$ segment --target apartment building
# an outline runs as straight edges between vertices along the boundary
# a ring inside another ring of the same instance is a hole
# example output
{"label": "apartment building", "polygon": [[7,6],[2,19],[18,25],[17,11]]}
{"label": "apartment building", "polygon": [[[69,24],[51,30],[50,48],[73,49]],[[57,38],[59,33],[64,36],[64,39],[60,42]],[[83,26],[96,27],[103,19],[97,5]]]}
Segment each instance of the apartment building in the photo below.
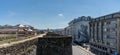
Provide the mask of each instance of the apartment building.
{"label": "apartment building", "polygon": [[76,18],[69,22],[69,26],[65,28],[65,34],[68,35],[72,36],[74,42],[79,43],[79,45],[82,41],[82,43],[87,41],[88,43],[89,39],[89,22],[91,19],[91,17],[89,16],[83,16]]}
{"label": "apartment building", "polygon": [[116,13],[109,14],[104,16],[101,16],[91,20],[89,24],[90,24],[90,33],[89,31],[90,35],[90,43],[91,47],[90,45],[90,50],[98,55],[107,55],[120,54],[120,12],[116,12]]}

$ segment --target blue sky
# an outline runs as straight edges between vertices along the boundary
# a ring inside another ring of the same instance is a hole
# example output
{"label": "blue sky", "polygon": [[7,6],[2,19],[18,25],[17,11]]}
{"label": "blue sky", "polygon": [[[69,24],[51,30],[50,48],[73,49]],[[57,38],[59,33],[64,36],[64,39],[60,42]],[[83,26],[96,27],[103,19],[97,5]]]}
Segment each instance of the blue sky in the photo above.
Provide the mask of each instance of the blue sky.
{"label": "blue sky", "polygon": [[120,11],[120,0],[0,0],[0,25],[11,24],[9,25],[24,24],[31,25],[35,27],[36,28],[40,29],[53,28],[51,29],[56,28],[54,29],[59,28],[63,28],[67,26],[68,22],[79,16],[89,16],[96,17],[111,13],[117,12]]}

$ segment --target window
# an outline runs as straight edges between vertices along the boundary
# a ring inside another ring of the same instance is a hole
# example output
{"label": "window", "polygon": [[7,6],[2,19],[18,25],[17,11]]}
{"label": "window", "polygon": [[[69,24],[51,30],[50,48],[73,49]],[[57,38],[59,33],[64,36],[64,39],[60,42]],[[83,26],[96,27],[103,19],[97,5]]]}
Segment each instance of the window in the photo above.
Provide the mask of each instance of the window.
{"label": "window", "polygon": [[101,26],[101,22],[99,22],[99,26]]}
{"label": "window", "polygon": [[118,22],[116,21],[111,21],[111,24],[116,24]]}
{"label": "window", "polygon": [[111,28],[111,32],[113,32],[117,30],[115,28]]}
{"label": "window", "polygon": [[113,42],[111,42],[110,45],[113,46],[116,44]]}
{"label": "window", "polygon": [[104,22],[104,26],[105,25],[108,23]]}
{"label": "window", "polygon": [[110,30],[108,27],[107,29],[108,33]]}
{"label": "window", "polygon": [[104,27],[104,31],[107,31],[106,27],[105,29]]}
{"label": "window", "polygon": [[106,38],[108,36],[106,35],[105,34],[103,38]]}
{"label": "window", "polygon": [[110,45],[110,43],[108,42],[105,44]]}
{"label": "window", "polygon": [[107,34],[107,38],[110,38],[109,34],[108,36]]}
{"label": "window", "polygon": [[105,31],[109,32],[111,30],[108,28],[104,28],[104,32],[107,32]]}
{"label": "window", "polygon": [[106,23],[106,24],[110,24],[110,21]]}

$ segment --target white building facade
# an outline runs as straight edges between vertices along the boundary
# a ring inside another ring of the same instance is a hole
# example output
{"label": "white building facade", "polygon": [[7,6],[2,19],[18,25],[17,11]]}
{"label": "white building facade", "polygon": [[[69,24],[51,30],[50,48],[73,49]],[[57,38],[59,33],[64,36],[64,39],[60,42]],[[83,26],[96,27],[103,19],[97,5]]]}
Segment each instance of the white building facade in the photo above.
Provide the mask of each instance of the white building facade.
{"label": "white building facade", "polygon": [[79,17],[69,22],[69,26],[65,28],[65,34],[68,35],[72,36],[74,42],[79,42],[77,43],[89,41],[89,22],[91,19],[91,17],[90,16],[86,17],[84,16],[80,16],[82,17]]}

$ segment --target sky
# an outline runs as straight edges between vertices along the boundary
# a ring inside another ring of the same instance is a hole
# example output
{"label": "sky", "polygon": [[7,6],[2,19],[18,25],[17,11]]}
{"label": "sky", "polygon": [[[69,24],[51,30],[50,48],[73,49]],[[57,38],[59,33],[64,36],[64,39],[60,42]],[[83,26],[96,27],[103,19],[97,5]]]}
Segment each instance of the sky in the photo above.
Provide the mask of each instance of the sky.
{"label": "sky", "polygon": [[75,18],[76,18],[80,16],[90,16],[94,18],[97,17],[112,13],[120,11],[120,0],[0,0],[0,25],[4,25],[7,24],[11,25],[22,24],[30,25],[38,29],[46,29],[48,28],[53,29],[64,28],[68,26],[68,22],[69,22]]}

